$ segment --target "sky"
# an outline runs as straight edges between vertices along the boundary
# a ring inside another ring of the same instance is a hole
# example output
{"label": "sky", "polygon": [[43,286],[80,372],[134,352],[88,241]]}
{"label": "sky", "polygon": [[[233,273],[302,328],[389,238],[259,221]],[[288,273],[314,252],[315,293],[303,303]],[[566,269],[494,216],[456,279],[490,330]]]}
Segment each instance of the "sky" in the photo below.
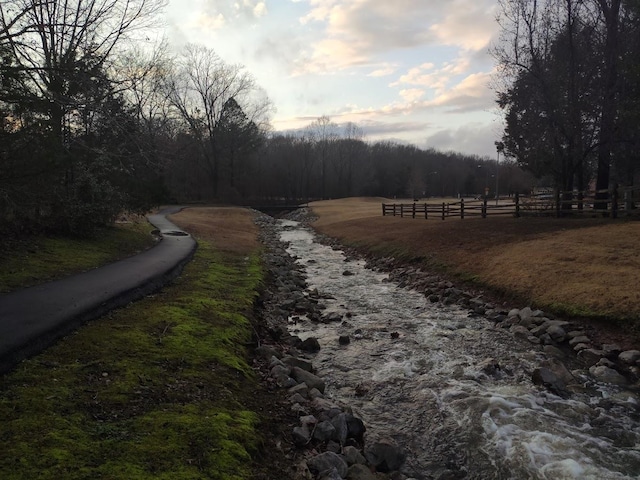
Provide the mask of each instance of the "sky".
{"label": "sky", "polygon": [[321,116],[326,116],[339,126],[352,121],[362,128],[368,141],[387,140],[413,144],[419,147],[496,157],[495,141],[501,138],[502,125],[491,86],[496,64],[489,52],[498,35],[496,0],[170,0],[166,10],[166,34],[175,49],[189,42],[211,47],[226,63],[243,65],[265,91],[275,106],[271,124],[276,132],[303,128]]}

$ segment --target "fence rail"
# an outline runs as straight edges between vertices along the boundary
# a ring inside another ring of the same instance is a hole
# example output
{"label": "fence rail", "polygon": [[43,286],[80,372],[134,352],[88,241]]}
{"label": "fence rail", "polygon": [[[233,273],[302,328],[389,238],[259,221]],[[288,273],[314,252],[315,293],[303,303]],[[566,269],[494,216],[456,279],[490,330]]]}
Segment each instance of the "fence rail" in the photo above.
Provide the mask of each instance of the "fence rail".
{"label": "fence rail", "polygon": [[640,211],[637,206],[640,201],[640,187],[626,187],[606,190],[583,192],[572,192],[550,191],[528,195],[516,194],[512,197],[493,199],[484,198],[477,200],[468,200],[462,199],[452,202],[433,203],[423,202],[382,204],[382,216],[418,217],[427,219],[434,218],[444,219],[454,217],[463,219],[467,217],[482,217],[502,215],[521,216],[537,216],[598,215],[610,216],[615,218],[619,215],[639,215]]}

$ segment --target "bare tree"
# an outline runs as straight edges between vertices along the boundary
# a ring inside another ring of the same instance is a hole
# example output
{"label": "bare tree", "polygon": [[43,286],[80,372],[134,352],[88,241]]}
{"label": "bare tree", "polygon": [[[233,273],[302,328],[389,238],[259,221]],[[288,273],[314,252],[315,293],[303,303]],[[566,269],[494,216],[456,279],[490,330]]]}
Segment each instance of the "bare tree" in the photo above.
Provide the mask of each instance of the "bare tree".
{"label": "bare tree", "polygon": [[203,165],[209,175],[213,197],[217,197],[220,184],[221,139],[219,126],[226,108],[232,100],[241,109],[248,121],[263,127],[268,123],[268,114],[271,109],[271,104],[262,91],[257,85],[252,75],[245,71],[243,66],[238,64],[226,64],[212,49],[192,44],[186,47],[168,87],[169,98],[177,112],[199,144],[203,160]]}
{"label": "bare tree", "polygon": [[76,99],[83,76],[91,79],[103,71],[110,56],[125,40],[133,37],[135,33],[152,25],[156,20],[157,14],[164,4],[164,0],[4,0],[0,5],[0,40],[12,53],[15,63],[11,68],[21,70],[27,74],[25,88],[33,97],[35,103],[42,106],[53,134],[64,142],[69,129],[65,127],[66,116],[78,106]]}

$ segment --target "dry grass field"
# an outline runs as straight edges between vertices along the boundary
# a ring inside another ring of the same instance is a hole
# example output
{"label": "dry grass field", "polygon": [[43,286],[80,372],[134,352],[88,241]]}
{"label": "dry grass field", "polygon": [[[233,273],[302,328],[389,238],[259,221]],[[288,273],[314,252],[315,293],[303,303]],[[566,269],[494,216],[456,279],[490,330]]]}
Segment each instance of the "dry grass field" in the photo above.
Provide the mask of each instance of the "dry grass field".
{"label": "dry grass field", "polygon": [[450,275],[461,280],[472,281],[506,297],[560,313],[579,316],[627,320],[626,324],[640,325],[640,222],[622,219],[588,218],[576,219],[500,217],[461,219],[418,219],[382,216],[381,203],[394,201],[378,198],[352,198],[311,203],[313,210],[319,218],[313,225],[318,230],[343,242],[382,255],[392,255]]}

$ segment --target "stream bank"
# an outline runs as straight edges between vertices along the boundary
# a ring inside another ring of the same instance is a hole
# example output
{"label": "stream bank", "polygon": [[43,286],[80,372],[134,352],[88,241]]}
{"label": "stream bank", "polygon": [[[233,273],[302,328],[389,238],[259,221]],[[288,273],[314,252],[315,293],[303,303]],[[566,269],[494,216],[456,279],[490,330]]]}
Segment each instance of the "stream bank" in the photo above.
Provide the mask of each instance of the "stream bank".
{"label": "stream bank", "polygon": [[[258,221],[267,250],[265,259],[274,281],[262,297],[263,316],[271,336],[257,350],[273,384],[290,390],[291,407],[301,415],[291,436],[308,460],[298,463],[300,478],[508,478],[516,472],[531,478],[634,478],[615,469],[637,469],[637,396],[633,387],[637,380],[637,354],[612,345],[596,345],[577,326],[529,308],[509,309],[488,302],[476,292],[465,292],[446,280],[411,267],[398,267],[393,259],[368,259],[368,263],[325,246],[319,261],[306,251],[309,243],[318,244],[318,237],[298,230],[297,224],[260,217]],[[332,454],[324,456],[336,461],[327,474],[313,462],[319,452],[335,454],[344,461],[346,447],[353,447],[366,461],[346,463],[346,472]],[[372,306],[363,297],[381,287],[379,297],[392,294],[391,306],[407,302],[404,312],[378,314],[389,306]],[[329,427],[337,417],[336,424],[352,422],[356,431],[369,427],[366,434],[348,432],[323,439],[315,433]],[[606,452],[611,447],[621,459],[601,467],[602,458],[579,460],[597,447]],[[564,417],[577,409],[582,426],[565,426]],[[615,415],[622,415],[630,432],[623,434],[619,420],[606,425]],[[587,449],[575,458],[566,453],[581,442]],[[535,427],[541,417],[563,428]],[[349,288],[356,289],[353,297],[338,298]],[[315,378],[306,377],[298,370],[313,370]],[[298,212],[295,220],[306,220],[307,212]],[[303,379],[318,383],[312,388]],[[283,232],[290,228],[290,242]],[[375,371],[366,371],[372,363]]]}

